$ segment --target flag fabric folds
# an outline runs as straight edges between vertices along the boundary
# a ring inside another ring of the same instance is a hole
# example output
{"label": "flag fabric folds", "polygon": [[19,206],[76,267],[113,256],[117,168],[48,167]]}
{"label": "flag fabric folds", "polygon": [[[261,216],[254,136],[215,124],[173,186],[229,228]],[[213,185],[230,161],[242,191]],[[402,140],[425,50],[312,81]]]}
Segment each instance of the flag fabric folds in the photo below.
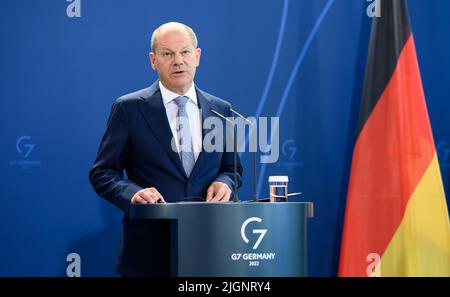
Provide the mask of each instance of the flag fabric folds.
{"label": "flag fabric folds", "polygon": [[342,239],[338,275],[343,276],[450,276],[450,225],[443,185],[425,100],[407,8],[404,0],[388,0],[381,2],[381,17],[373,20],[360,113],[359,129],[353,153]]}

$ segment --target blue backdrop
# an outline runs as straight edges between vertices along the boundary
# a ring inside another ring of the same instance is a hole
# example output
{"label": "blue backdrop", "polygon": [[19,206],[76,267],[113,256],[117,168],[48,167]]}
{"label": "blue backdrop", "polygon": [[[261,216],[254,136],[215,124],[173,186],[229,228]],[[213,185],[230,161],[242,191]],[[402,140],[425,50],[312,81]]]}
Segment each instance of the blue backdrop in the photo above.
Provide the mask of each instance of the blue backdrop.
{"label": "blue backdrop", "polygon": [[[148,61],[151,32],[160,24],[173,20],[186,23],[196,31],[203,56],[195,81],[199,87],[228,100],[243,114],[257,116],[281,116],[280,159],[277,164],[259,165],[259,194],[268,196],[267,176],[274,174],[289,174],[291,191],[304,192],[296,201],[313,201],[315,206],[315,218],[309,222],[309,273],[314,276],[336,276],[348,179],[369,37],[371,20],[365,12],[369,3],[364,0],[292,0],[262,1],[252,0],[156,1],[80,0],[80,17],[68,17],[67,8],[73,0],[18,1],[0,0],[0,78],[2,107],[0,111],[0,194],[1,202],[0,231],[0,276],[65,276],[67,255],[73,252],[81,255],[81,275],[115,275],[114,267],[119,245],[121,212],[95,194],[88,181],[88,172],[95,156],[113,100],[119,96],[148,86],[157,78]],[[450,37],[449,1],[408,0],[410,13],[429,112],[440,161],[444,185],[449,194],[450,154],[449,96],[450,78]],[[250,198],[252,193],[251,155],[243,155],[244,184],[239,196]]]}

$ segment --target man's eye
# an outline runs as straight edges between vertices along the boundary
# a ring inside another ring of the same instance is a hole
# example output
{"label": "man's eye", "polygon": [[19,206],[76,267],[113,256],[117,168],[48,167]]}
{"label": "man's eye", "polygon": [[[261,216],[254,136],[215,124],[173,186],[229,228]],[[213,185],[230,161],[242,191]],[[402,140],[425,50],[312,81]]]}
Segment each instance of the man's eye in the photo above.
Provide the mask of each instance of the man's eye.
{"label": "man's eye", "polygon": [[171,55],[171,53],[166,52],[162,54],[164,55],[162,56],[166,57],[170,57]]}
{"label": "man's eye", "polygon": [[183,53],[181,54],[185,55],[190,53],[190,51],[189,50],[185,50],[181,52]]}

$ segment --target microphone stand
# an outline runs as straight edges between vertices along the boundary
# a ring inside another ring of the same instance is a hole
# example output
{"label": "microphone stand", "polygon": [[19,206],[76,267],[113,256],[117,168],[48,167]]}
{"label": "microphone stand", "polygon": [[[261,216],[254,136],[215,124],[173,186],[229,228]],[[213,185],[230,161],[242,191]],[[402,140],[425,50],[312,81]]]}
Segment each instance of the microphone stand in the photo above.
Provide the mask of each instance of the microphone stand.
{"label": "microphone stand", "polygon": [[237,186],[237,136],[236,138],[237,132],[237,126],[235,125],[233,125],[233,132],[234,150],[234,185],[235,191],[233,196],[233,200],[234,202],[238,202],[239,201],[238,197]]}
{"label": "microphone stand", "polygon": [[237,184],[237,140],[236,136],[237,132],[237,127],[232,121],[213,109],[210,109],[211,113],[212,112],[232,125],[233,125],[233,135],[234,155],[234,185],[233,202],[235,202],[235,203],[239,201],[238,197]]}
{"label": "microphone stand", "polygon": [[[255,150],[252,155],[253,155],[253,202],[258,202],[256,184],[257,184],[256,179],[257,181],[257,150]],[[252,135],[255,145],[257,144],[256,139],[256,130],[253,123],[241,114],[231,108],[230,107],[230,111],[249,124],[252,128]]]}

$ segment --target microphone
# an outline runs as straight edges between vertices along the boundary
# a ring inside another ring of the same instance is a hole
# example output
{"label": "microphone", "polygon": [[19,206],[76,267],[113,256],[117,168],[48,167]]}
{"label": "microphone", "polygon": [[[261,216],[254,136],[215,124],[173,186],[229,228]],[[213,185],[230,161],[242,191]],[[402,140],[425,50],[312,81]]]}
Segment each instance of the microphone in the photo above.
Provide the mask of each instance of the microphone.
{"label": "microphone", "polygon": [[236,140],[237,129],[236,125],[234,125],[233,121],[232,121],[213,109],[210,109],[211,113],[212,112],[232,125],[233,125],[233,132],[234,152],[234,189],[233,202],[237,202],[239,201],[238,197],[237,186],[237,138]]}
{"label": "microphone", "polygon": [[[253,153],[253,202],[258,202],[256,186],[257,182],[257,155],[257,151],[256,149]],[[230,108],[230,111],[242,119],[251,126],[253,130],[252,134],[255,145],[257,144],[256,139],[256,130],[253,122],[252,122],[238,112]]]}

